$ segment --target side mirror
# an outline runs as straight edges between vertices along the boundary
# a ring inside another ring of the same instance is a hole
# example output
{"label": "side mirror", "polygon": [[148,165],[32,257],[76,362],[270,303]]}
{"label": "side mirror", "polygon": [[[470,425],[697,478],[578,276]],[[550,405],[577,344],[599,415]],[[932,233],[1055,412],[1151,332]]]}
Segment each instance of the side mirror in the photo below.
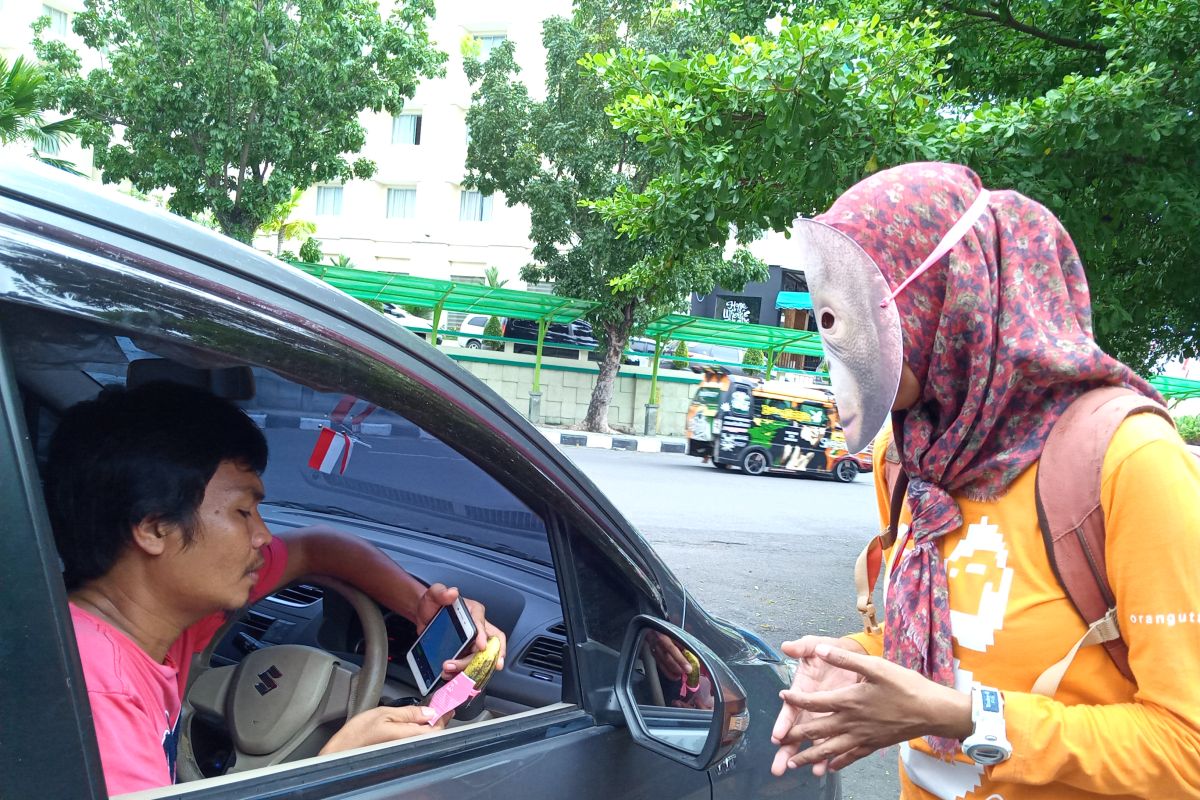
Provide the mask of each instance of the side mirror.
{"label": "side mirror", "polygon": [[708,770],[725,758],[748,728],[749,718],[744,690],[728,668],[700,641],[675,626],[642,614],[631,621],[622,649],[616,685],[617,698],[631,734],[637,743],[664,756],[698,770]]}

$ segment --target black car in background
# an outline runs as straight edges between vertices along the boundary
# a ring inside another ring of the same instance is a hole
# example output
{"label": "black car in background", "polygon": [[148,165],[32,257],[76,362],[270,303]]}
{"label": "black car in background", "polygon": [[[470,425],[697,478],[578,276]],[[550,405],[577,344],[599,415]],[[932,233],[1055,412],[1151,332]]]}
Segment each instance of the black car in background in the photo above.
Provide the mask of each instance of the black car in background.
{"label": "black car in background", "polygon": [[[600,342],[595,338],[591,324],[584,320],[576,320],[569,323],[553,323],[548,326],[543,342],[543,356],[549,356],[576,359],[580,350],[594,350]],[[535,353],[538,334],[538,322],[534,320],[506,318],[503,324],[503,336],[507,338],[530,340],[533,344],[514,344],[513,349],[515,353]],[[553,347],[553,345],[564,345],[567,347]]]}

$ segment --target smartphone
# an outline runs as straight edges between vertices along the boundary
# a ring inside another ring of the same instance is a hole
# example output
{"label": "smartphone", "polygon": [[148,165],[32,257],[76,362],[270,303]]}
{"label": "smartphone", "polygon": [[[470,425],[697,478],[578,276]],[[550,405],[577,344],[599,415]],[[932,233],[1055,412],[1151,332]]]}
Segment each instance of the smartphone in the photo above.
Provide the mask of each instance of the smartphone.
{"label": "smartphone", "polygon": [[424,696],[431,691],[442,672],[442,666],[445,661],[457,658],[467,650],[476,637],[477,628],[463,600],[459,598],[452,604],[441,609],[429,623],[407,654],[407,661],[418,689]]}

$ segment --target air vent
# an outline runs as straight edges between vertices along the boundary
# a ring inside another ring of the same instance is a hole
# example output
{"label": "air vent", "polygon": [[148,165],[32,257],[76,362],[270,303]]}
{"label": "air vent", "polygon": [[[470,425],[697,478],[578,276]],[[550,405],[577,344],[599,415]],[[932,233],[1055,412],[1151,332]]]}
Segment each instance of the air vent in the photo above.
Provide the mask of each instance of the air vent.
{"label": "air vent", "polygon": [[287,605],[297,607],[306,607],[322,599],[325,590],[317,586],[306,584],[295,584],[269,596],[271,600]]}
{"label": "air vent", "polygon": [[522,665],[535,669],[541,669],[562,675],[565,651],[565,646],[563,642],[547,637],[537,637],[526,649],[520,660]]}
{"label": "air vent", "polygon": [[251,610],[245,616],[241,621],[247,632],[256,638],[260,638],[273,623],[275,619],[267,615]]}
{"label": "air vent", "polygon": [[560,622],[547,629],[549,633],[566,638],[567,636],[567,630],[564,622]]}

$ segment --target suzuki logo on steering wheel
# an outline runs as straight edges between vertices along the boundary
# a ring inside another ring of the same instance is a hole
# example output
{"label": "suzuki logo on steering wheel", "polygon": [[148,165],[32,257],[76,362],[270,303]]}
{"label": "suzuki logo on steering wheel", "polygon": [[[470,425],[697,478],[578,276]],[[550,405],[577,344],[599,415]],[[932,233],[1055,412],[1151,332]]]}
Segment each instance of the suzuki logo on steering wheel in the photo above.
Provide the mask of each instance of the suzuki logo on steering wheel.
{"label": "suzuki logo on steering wheel", "polygon": [[258,674],[259,682],[255,684],[255,688],[262,696],[277,688],[278,685],[275,679],[281,678],[282,674],[274,664],[266,670]]}

